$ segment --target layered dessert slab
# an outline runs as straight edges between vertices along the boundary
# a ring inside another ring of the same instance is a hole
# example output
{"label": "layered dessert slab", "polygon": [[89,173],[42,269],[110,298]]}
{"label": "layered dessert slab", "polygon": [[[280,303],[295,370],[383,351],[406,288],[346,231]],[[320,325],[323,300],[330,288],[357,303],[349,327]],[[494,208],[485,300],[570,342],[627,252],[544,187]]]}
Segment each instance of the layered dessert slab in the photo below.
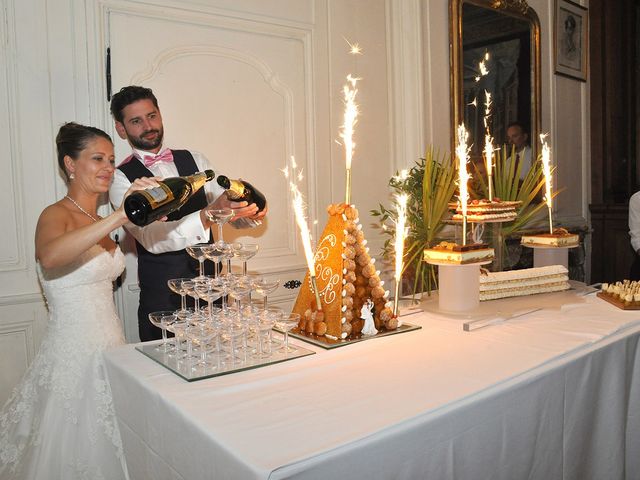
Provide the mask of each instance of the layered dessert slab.
{"label": "layered dessert slab", "polygon": [[[516,209],[523,203],[520,201],[502,201],[495,197],[492,201],[486,199],[476,200],[471,200],[467,205],[467,221],[471,222],[512,221],[517,218],[517,214]],[[449,204],[449,209],[456,212],[453,216],[453,220],[458,221],[463,221],[462,208],[459,202],[453,202]]]}
{"label": "layered dessert slab", "polygon": [[553,265],[541,267],[499,272],[487,272],[483,270],[480,276],[480,301],[484,301],[505,298],[568,290],[570,287],[567,268],[560,265]]}
{"label": "layered dessert slab", "polygon": [[521,239],[521,244],[527,246],[552,247],[560,248],[569,247],[574,247],[579,245],[579,235],[570,233],[565,228],[556,228],[552,234],[523,235]]}
{"label": "layered dessert slab", "polygon": [[432,248],[424,250],[424,261],[431,263],[440,264],[462,265],[469,264],[492,261],[494,257],[494,249],[483,243],[464,245],[462,246],[452,242],[442,242]]}

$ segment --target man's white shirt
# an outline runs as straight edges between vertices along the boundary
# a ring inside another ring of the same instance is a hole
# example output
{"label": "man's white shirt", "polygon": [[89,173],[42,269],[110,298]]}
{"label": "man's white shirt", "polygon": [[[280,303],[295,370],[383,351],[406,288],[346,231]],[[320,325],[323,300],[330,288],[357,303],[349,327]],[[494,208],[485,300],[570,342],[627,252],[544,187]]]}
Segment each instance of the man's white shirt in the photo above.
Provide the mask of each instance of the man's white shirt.
{"label": "man's white shirt", "polygon": [[[155,254],[181,250],[193,244],[209,241],[211,233],[210,229],[204,229],[198,210],[176,221],[154,222],[144,227],[139,227],[129,222],[125,227],[147,251]],[[123,172],[117,169],[109,193],[111,203],[115,209],[119,208],[123,200],[124,195],[130,187],[131,183]],[[179,176],[177,168],[173,162],[157,162],[148,168],[154,176],[163,178]],[[216,200],[225,190],[214,181],[210,181],[205,184],[204,188],[208,205]],[[198,152],[190,151],[200,172],[210,168],[214,170],[205,156]],[[134,154],[139,158],[144,158],[145,155],[157,156],[150,152],[134,149]],[[140,161],[134,158],[129,161]]]}
{"label": "man's white shirt", "polygon": [[637,192],[631,196],[629,203],[629,218],[628,222],[629,224],[630,244],[636,253],[640,248],[640,192]]}

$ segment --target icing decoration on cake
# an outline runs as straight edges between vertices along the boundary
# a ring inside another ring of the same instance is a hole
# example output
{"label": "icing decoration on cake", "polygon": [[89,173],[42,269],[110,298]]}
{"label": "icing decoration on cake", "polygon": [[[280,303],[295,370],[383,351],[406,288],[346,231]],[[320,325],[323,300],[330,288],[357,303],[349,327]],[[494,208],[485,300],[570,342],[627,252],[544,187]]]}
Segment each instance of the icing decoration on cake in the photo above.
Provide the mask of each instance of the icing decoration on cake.
{"label": "icing decoration on cake", "polygon": [[321,312],[317,308],[315,297],[308,271],[292,311],[301,315],[299,329],[304,332],[335,339],[344,339],[359,336],[364,326],[365,320],[361,318],[361,309],[370,301],[372,305],[374,326],[377,330],[393,330],[397,328],[397,319],[392,318],[392,311],[387,305],[389,294],[382,287],[379,275],[374,266],[375,259],[371,258],[364,244],[365,240],[361,224],[357,223],[358,213],[355,207],[341,203],[328,206],[329,219],[319,241],[314,260],[314,264],[317,275],[316,279],[321,305]]}

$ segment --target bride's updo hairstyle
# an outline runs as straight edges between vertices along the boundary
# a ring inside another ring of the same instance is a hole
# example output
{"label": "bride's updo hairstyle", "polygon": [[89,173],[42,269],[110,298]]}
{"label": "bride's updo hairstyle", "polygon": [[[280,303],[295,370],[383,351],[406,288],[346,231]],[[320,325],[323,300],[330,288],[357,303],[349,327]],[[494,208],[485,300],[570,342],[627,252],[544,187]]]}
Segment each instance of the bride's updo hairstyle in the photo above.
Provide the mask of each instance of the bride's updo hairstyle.
{"label": "bride's updo hairstyle", "polygon": [[56,137],[57,154],[59,166],[68,181],[69,176],[64,164],[64,157],[67,155],[75,160],[80,155],[81,151],[85,149],[90,141],[100,136],[113,144],[111,137],[105,132],[97,128],[83,125],[73,122],[68,122],[61,126]]}

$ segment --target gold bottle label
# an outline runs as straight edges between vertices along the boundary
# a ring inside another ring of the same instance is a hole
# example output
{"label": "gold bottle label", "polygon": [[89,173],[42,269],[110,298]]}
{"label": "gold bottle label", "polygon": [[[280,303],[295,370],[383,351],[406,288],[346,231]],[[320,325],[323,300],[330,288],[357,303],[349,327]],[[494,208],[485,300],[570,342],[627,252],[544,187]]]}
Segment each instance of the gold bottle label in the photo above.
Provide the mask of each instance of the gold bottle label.
{"label": "gold bottle label", "polygon": [[174,197],[172,192],[164,183],[159,183],[159,187],[154,187],[150,189],[142,190],[138,192],[144,196],[149,202],[152,208],[155,209],[169,202],[173,201]]}
{"label": "gold bottle label", "polygon": [[230,185],[227,191],[227,195],[230,200],[235,200],[242,199],[245,194],[245,188],[243,183],[237,180],[230,180]]}

